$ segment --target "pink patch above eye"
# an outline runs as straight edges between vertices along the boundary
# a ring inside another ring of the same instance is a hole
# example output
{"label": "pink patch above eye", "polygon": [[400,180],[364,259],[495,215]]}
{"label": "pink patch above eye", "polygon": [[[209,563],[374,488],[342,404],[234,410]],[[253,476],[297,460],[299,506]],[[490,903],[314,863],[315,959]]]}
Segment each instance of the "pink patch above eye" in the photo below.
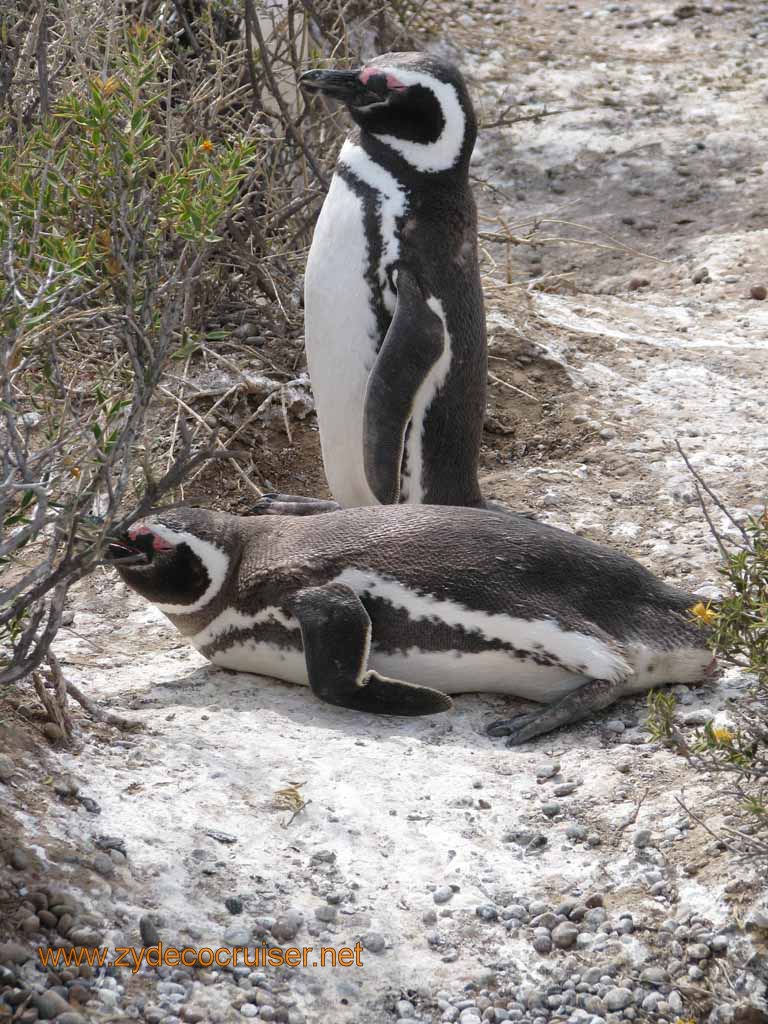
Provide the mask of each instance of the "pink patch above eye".
{"label": "pink patch above eye", "polygon": [[172,549],[173,545],[163,539],[156,534],[149,528],[143,525],[129,529],[128,534],[129,539],[134,540],[140,536],[152,535],[152,548],[156,551],[168,551]]}
{"label": "pink patch above eye", "polygon": [[393,91],[403,91],[408,87],[398,80],[394,75],[384,72],[374,67],[362,69],[359,78],[363,85],[373,76],[385,75],[387,88]]}

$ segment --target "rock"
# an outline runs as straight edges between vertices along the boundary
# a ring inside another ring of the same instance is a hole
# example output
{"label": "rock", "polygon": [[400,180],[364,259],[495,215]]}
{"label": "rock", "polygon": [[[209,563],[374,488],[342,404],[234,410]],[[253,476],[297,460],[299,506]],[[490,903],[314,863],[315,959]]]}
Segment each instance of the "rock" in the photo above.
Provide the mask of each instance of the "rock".
{"label": "rock", "polygon": [[338,917],[338,912],[336,908],[326,904],[315,909],[315,916],[317,920],[326,923],[335,923]]}
{"label": "rock", "polygon": [[224,944],[230,947],[241,946],[248,946],[251,941],[251,930],[247,927],[238,925],[234,925],[226,930],[223,935]]}
{"label": "rock", "polygon": [[12,868],[21,871],[25,871],[29,869],[31,865],[31,857],[26,851],[19,847],[15,847],[11,852],[9,859],[9,863]]}
{"label": "rock", "polygon": [[694,271],[691,279],[694,284],[707,283],[710,279],[710,274],[707,267],[702,267]]}
{"label": "rock", "polygon": [[579,931],[578,927],[574,924],[570,922],[563,922],[555,927],[552,932],[552,940],[555,946],[559,948],[565,949],[569,948],[575,944]]}
{"label": "rock", "polygon": [[290,909],[277,918],[271,929],[272,934],[278,941],[283,942],[290,941],[295,938],[303,924],[303,915],[295,909]]}
{"label": "rock", "polygon": [[606,732],[613,734],[622,734],[625,730],[624,722],[618,719],[610,719],[603,724],[603,727]]}
{"label": "rock", "polygon": [[576,841],[582,841],[586,839],[587,835],[587,829],[582,825],[575,823],[568,826],[566,830],[566,835],[567,837]]}
{"label": "rock", "polygon": [[543,932],[534,936],[532,943],[532,945],[535,951],[541,954],[547,954],[551,952],[552,948],[552,940],[550,934],[547,932]]}
{"label": "rock", "polygon": [[50,741],[54,742],[63,739],[64,734],[61,728],[56,724],[52,722],[46,722],[41,729],[43,733]]}
{"label": "rock", "polygon": [[238,915],[242,913],[244,908],[243,900],[238,896],[231,897],[227,897],[224,902],[226,908],[232,915]]}
{"label": "rock", "polygon": [[559,804],[553,803],[544,803],[541,808],[543,814],[548,818],[552,818],[561,813],[561,808]]}
{"label": "rock", "polygon": [[660,986],[664,984],[668,981],[668,975],[666,970],[660,966],[651,966],[646,968],[641,972],[640,979],[642,982],[656,986]]}
{"label": "rock", "polygon": [[87,1019],[77,1012],[69,1011],[60,1014],[56,1019],[56,1024],[88,1024]]}
{"label": "rock", "polygon": [[750,297],[755,300],[765,300],[768,295],[768,291],[764,285],[755,285],[750,288]]}
{"label": "rock", "polygon": [[240,1014],[247,1018],[254,1018],[259,1016],[259,1007],[252,1003],[246,1002],[240,1008]]}
{"label": "rock", "polygon": [[695,16],[698,13],[696,4],[692,3],[686,3],[680,5],[674,9],[673,13],[675,18],[682,20]]}
{"label": "rock", "polygon": [[494,905],[488,904],[486,905],[480,905],[476,907],[476,915],[486,921],[494,921],[498,919],[498,912]]}
{"label": "rock", "polygon": [[652,832],[647,829],[640,829],[635,832],[633,840],[634,846],[638,849],[643,849],[652,844]]}
{"label": "rock", "polygon": [[20,965],[33,958],[34,953],[30,950],[18,943],[12,942],[0,943],[0,962],[12,963]]}
{"label": "rock", "polygon": [[634,291],[650,286],[650,280],[646,277],[639,275],[633,276],[630,279],[628,285],[628,291]]}
{"label": "rock", "polygon": [[415,1014],[415,1009],[412,1003],[406,1000],[402,999],[396,1002],[395,1007],[395,1011],[399,1018],[413,1018]]}
{"label": "rock", "polygon": [[160,942],[160,935],[156,926],[149,915],[142,915],[139,922],[139,929],[144,947],[150,947],[157,946]]}
{"label": "rock", "polygon": [[553,791],[556,797],[561,797],[569,795],[576,791],[579,785],[577,782],[568,782],[562,784],[556,785]]}
{"label": "rock", "polygon": [[376,932],[371,932],[363,935],[361,940],[363,947],[373,953],[381,953],[385,950],[386,942],[384,936]]}
{"label": "rock", "polygon": [[605,994],[604,999],[606,1008],[609,1012],[622,1010],[630,1006],[634,1003],[634,996],[632,991],[626,988],[616,987],[608,990]]}
{"label": "rock", "polygon": [[546,780],[553,777],[555,775],[560,771],[560,763],[555,761],[546,761],[536,769],[536,778],[539,780]]}
{"label": "rock", "polygon": [[102,944],[103,938],[102,934],[91,928],[86,927],[70,929],[67,935],[68,940],[75,946],[94,948],[98,947]]}
{"label": "rock", "polygon": [[691,943],[687,949],[687,956],[689,961],[705,959],[709,958],[711,955],[711,949],[706,943]]}
{"label": "rock", "polygon": [[51,990],[49,990],[33,996],[33,1003],[37,1009],[38,1017],[43,1020],[49,1020],[56,1017],[61,1014],[71,1010],[71,1005],[61,995]]}
{"label": "rock", "polygon": [[92,866],[94,870],[106,877],[111,877],[114,873],[114,864],[111,858],[106,854],[99,852],[93,856]]}
{"label": "rock", "polygon": [[454,893],[450,886],[442,886],[433,891],[433,901],[437,904],[443,904],[448,902],[453,898]]}
{"label": "rock", "polygon": [[3,754],[4,755],[0,755],[0,782],[7,783],[10,781],[15,771],[13,763],[9,757]]}

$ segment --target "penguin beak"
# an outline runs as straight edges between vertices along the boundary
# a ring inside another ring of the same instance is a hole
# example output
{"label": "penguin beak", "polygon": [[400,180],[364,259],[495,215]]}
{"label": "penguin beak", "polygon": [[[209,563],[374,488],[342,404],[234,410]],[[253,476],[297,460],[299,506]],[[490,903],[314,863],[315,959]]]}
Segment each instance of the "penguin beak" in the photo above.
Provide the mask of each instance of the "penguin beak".
{"label": "penguin beak", "polygon": [[299,83],[302,89],[309,93],[318,92],[353,107],[361,107],[386,100],[388,92],[386,77],[382,75],[370,75],[365,82],[361,81],[361,69],[351,71],[329,70],[314,70],[306,72],[301,76]]}

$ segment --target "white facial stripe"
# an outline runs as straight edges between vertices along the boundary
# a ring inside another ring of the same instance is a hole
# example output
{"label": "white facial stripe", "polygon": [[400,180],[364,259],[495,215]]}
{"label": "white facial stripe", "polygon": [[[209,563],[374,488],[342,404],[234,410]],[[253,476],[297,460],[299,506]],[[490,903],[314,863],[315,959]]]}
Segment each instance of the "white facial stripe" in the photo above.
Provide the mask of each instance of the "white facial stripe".
{"label": "white facial stripe", "polygon": [[448,170],[456,164],[461,153],[466,125],[466,118],[455,88],[451,84],[442,82],[427,74],[398,68],[388,68],[375,65],[376,71],[394,76],[406,86],[421,85],[429,89],[436,97],[440,105],[444,120],[443,131],[434,143],[421,143],[400,139],[395,136],[371,133],[379,140],[398,152],[414,168],[423,172],[436,172]]}
{"label": "white facial stripe", "polygon": [[167,615],[181,615],[198,611],[212,600],[225,582],[229,565],[229,556],[219,547],[184,531],[177,531],[158,523],[151,522],[147,524],[153,532],[163,539],[175,545],[186,543],[199,558],[207,571],[210,582],[202,596],[190,604],[164,604],[155,602],[157,608]]}
{"label": "white facial stripe", "polygon": [[294,617],[285,615],[277,606],[269,606],[254,614],[245,614],[232,608],[226,608],[202,630],[188,638],[190,643],[199,650],[231,630],[241,630],[250,628],[256,625],[268,622],[278,623],[290,629],[299,629],[299,623]]}
{"label": "white facial stripe", "polygon": [[423,436],[426,414],[439,389],[443,386],[450,370],[452,353],[450,336],[448,332],[443,305],[437,298],[431,297],[426,301],[429,308],[440,317],[443,325],[443,352],[430,371],[415,397],[410,421],[411,425],[406,444],[406,471],[403,475],[401,483],[402,499],[408,503],[419,504],[424,501],[423,461]]}
{"label": "white facial stripe", "polygon": [[397,232],[397,221],[407,213],[407,194],[397,179],[378,163],[374,162],[361,147],[347,140],[341,150],[338,162],[348,168],[355,176],[375,190],[379,196],[380,233],[382,250],[378,268],[379,280],[389,312],[394,312],[394,301],[386,272],[399,258],[400,247]]}
{"label": "white facial stripe", "polygon": [[[396,580],[357,569],[345,569],[334,581],[350,586],[358,595],[366,592],[375,598],[381,598],[408,612],[410,618],[415,620],[436,618],[450,626],[479,631],[489,640],[498,639],[519,649],[556,655],[563,667],[586,677],[618,682],[629,675],[632,670],[624,658],[599,639],[579,632],[563,630],[553,619],[527,620],[499,613],[491,613],[467,608],[451,600],[439,599],[431,595],[418,595]],[[514,665],[510,665],[510,671],[514,673]]]}

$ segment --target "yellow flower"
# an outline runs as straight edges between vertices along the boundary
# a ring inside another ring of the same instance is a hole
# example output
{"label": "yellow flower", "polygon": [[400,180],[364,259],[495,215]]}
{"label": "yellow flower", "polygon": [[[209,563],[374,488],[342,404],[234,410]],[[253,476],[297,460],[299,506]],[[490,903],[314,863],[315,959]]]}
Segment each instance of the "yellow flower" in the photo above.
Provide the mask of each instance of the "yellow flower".
{"label": "yellow flower", "polygon": [[676,1017],[674,1024],[698,1024],[694,1018],[686,1018]]}
{"label": "yellow flower", "polygon": [[107,98],[114,94],[120,87],[122,83],[118,76],[111,76],[105,80],[98,78],[93,79],[94,84],[106,99]]}
{"label": "yellow flower", "polygon": [[214,145],[210,139],[204,139],[200,145],[200,147],[204,152],[209,153],[213,151]]}
{"label": "yellow flower", "polygon": [[701,622],[706,625],[712,624],[717,619],[717,612],[711,608],[711,602],[707,602],[706,606],[701,600],[690,609],[691,614]]}
{"label": "yellow flower", "polygon": [[712,730],[712,734],[715,741],[719,744],[727,744],[732,742],[734,738],[734,735],[732,731],[726,727],[714,727]]}

